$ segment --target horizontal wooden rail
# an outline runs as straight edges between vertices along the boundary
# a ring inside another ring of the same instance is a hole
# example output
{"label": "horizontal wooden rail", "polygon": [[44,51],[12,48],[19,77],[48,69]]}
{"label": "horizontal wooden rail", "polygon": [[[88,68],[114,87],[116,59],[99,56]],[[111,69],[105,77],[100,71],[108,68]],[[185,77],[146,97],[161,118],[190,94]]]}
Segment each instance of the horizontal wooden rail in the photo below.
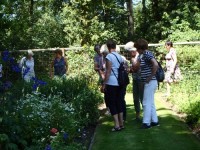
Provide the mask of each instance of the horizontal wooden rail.
{"label": "horizontal wooden rail", "polygon": [[[178,42],[172,44],[176,45],[200,45],[200,41],[197,41],[193,42]],[[31,50],[34,52],[43,51],[53,51],[58,48],[48,48],[46,49],[28,49]],[[80,50],[84,48],[82,47],[71,47],[67,48],[59,48],[66,51],[71,50]],[[164,46],[165,44],[164,43],[154,44],[150,43],[149,46],[149,47],[153,47]],[[22,52],[28,51],[26,50],[16,50]],[[126,45],[117,45],[120,47],[124,47]]]}

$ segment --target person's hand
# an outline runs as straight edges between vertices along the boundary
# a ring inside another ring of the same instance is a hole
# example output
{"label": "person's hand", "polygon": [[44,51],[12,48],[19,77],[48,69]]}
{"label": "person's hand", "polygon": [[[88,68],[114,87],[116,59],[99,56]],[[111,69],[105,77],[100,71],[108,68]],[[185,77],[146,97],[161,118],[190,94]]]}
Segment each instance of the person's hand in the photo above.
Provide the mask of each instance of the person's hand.
{"label": "person's hand", "polygon": [[103,94],[105,91],[106,85],[104,84],[103,83],[100,89],[100,90]]}
{"label": "person's hand", "polygon": [[151,81],[152,77],[153,76],[149,76],[148,78],[147,76],[146,83],[149,83]]}
{"label": "person's hand", "polygon": [[102,80],[106,79],[105,78],[105,75],[103,73],[102,75]]}

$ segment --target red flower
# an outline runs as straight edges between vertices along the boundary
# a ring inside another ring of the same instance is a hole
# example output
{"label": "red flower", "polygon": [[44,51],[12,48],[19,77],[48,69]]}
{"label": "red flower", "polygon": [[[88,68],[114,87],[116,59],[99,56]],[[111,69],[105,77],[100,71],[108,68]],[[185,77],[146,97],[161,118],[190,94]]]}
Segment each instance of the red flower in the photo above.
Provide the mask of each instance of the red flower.
{"label": "red flower", "polygon": [[55,128],[53,128],[49,131],[54,135],[59,131]]}

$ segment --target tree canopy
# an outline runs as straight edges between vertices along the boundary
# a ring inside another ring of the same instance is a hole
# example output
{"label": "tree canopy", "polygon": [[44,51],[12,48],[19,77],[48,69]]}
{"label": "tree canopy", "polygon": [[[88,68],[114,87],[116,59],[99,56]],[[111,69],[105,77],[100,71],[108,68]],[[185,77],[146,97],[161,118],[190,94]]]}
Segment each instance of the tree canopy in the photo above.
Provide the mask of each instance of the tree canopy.
{"label": "tree canopy", "polygon": [[0,50],[9,49],[47,48],[52,47],[67,47],[71,45],[76,46],[82,46],[85,44],[91,45],[97,43],[101,43],[110,38],[114,38],[119,44],[124,44],[125,42],[139,38],[145,38],[150,42],[157,42],[168,38],[174,41],[194,41],[200,39],[200,2],[197,0],[175,0],[124,0],[43,0],[4,0],[0,2],[0,25],[1,29],[0,34]]}

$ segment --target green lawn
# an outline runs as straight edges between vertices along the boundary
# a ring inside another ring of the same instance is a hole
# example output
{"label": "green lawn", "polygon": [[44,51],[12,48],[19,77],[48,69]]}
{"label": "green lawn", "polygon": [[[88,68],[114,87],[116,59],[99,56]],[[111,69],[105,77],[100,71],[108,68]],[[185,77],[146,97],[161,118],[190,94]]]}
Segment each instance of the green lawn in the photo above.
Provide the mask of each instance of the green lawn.
{"label": "green lawn", "polygon": [[172,110],[167,108],[163,102],[160,94],[156,94],[156,102],[158,117],[159,115],[160,126],[149,129],[140,129],[141,124],[142,123],[132,119],[135,117],[133,105],[132,94],[127,94],[126,97],[128,114],[127,117],[127,121],[125,124],[125,130],[118,132],[112,132],[110,131],[113,126],[112,117],[108,116],[103,116],[100,120],[100,122],[96,129],[96,131],[91,150],[200,150],[200,142],[188,129],[185,123],[179,120],[174,114]]}

